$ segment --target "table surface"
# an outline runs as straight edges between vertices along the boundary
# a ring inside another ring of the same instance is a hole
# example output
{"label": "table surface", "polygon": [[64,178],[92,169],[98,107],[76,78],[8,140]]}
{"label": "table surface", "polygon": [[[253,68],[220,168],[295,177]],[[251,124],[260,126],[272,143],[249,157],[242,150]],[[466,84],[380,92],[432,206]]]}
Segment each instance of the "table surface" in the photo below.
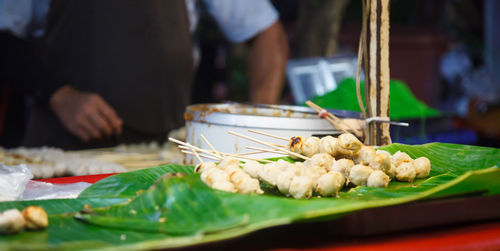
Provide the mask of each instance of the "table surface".
{"label": "table surface", "polygon": [[[266,229],[235,239],[189,248],[185,250],[197,249],[208,250],[278,250],[282,251],[287,250],[345,250],[349,251],[358,250],[500,250],[500,221],[491,221],[472,224],[463,224],[398,233],[363,236],[331,236],[331,233],[324,233],[314,230],[314,225],[303,226],[296,224]],[[66,183],[85,182],[94,183],[113,174],[93,175],[68,177],[38,180],[51,183]]]}

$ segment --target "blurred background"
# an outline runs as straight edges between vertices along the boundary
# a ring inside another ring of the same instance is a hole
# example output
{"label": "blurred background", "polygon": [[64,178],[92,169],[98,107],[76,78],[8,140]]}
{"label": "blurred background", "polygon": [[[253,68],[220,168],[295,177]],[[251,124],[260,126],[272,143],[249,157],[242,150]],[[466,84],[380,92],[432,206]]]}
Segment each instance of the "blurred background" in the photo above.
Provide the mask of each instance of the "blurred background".
{"label": "blurred background", "polygon": [[[390,59],[391,81],[391,119],[410,122],[411,128],[395,127],[391,128],[394,142],[417,144],[436,141],[499,147],[500,137],[500,53],[500,19],[495,13],[500,13],[500,3],[493,0],[391,0]],[[361,25],[361,0],[275,0],[271,2],[278,12],[290,46],[289,60],[286,71],[286,78],[279,103],[302,105],[305,99],[312,99],[320,106],[339,109],[358,110],[356,100],[344,98],[346,93],[352,94],[357,50]],[[200,53],[192,94],[192,103],[216,103],[228,101],[244,102],[248,100],[249,79],[247,75],[247,58],[251,41],[239,44],[232,44],[227,41],[210,15],[200,7],[199,24],[194,34],[195,42]],[[21,145],[32,101],[31,93],[17,90],[6,79],[0,79],[0,146],[13,147]],[[24,39],[36,45],[44,26],[29,27],[32,33]],[[46,13],[44,5],[40,4],[38,13]],[[33,3],[42,3],[48,1],[40,0]],[[43,21],[43,14],[36,17]],[[10,46],[3,42],[2,47]]]}

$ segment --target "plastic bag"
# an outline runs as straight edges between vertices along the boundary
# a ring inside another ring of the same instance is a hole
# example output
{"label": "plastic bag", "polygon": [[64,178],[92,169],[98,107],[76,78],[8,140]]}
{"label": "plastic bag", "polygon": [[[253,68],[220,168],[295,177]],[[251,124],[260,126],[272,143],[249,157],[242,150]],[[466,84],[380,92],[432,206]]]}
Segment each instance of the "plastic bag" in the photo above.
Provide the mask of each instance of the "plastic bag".
{"label": "plastic bag", "polygon": [[85,189],[91,185],[90,183],[83,182],[64,184],[53,184],[44,182],[34,181],[30,181],[27,185],[22,196],[21,200],[31,200],[52,199],[75,198]]}
{"label": "plastic bag", "polygon": [[27,166],[23,164],[15,166],[7,166],[0,163],[0,201],[16,200],[21,198],[27,184],[33,176],[30,170]]}

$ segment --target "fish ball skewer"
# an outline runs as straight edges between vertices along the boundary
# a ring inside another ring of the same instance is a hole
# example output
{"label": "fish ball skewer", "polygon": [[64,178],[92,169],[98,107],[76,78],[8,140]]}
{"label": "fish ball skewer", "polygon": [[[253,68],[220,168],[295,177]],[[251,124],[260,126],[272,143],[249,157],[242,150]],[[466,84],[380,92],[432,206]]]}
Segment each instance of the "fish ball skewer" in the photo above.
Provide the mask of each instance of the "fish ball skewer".
{"label": "fish ball skewer", "polygon": [[312,195],[313,188],[314,186],[313,181],[310,177],[304,176],[295,176],[292,181],[290,185],[289,192],[292,197],[296,199],[310,198]]}
{"label": "fish ball skewer", "polygon": [[366,185],[368,178],[370,175],[374,170],[370,167],[365,165],[358,164],[354,166],[353,166],[349,174],[349,181],[358,186],[365,185]]}
{"label": "fish ball skewer", "polygon": [[431,166],[430,160],[428,158],[424,157],[420,157],[420,158],[415,159],[413,163],[416,173],[416,178],[425,178],[429,175]]}
{"label": "fish ball skewer", "polygon": [[383,187],[387,187],[390,181],[390,180],[389,176],[382,171],[380,170],[374,170],[370,175],[367,180],[367,186],[370,187],[378,187],[382,188]]}
{"label": "fish ball skewer", "polygon": [[414,167],[413,164],[407,162],[403,162],[396,167],[396,179],[399,181],[403,181],[412,182],[416,176],[416,172]]}
{"label": "fish ball skewer", "polygon": [[316,183],[315,189],[320,195],[325,197],[332,196],[336,196],[340,190],[341,190],[344,185],[345,181],[345,178],[341,173],[334,171],[326,173],[320,176]]}

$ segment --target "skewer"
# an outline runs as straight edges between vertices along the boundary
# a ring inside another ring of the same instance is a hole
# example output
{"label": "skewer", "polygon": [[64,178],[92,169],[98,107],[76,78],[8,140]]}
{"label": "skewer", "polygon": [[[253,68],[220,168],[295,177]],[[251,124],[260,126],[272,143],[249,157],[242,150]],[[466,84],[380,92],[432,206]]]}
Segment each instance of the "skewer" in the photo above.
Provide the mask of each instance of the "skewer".
{"label": "skewer", "polygon": [[268,152],[280,154],[286,155],[286,154],[280,151],[273,150],[269,149],[260,148],[256,147],[248,146],[246,148],[254,150],[257,150],[259,153]]}
{"label": "skewer", "polygon": [[290,140],[284,137],[279,136],[266,133],[250,129],[248,129],[248,131],[254,133],[270,137],[283,140],[285,141],[289,141]]}
{"label": "skewer", "polygon": [[[228,156],[242,159],[246,159],[251,160],[260,161],[268,163],[274,162],[269,160],[260,159],[244,156],[239,155],[237,154],[233,154],[220,152],[220,154],[224,156]],[[213,154],[211,151],[203,149],[202,149],[198,151],[207,153],[210,154],[214,155]],[[184,146],[181,146],[179,148],[184,149],[188,148]]]}
{"label": "skewer", "polygon": [[200,134],[200,136],[205,142],[209,147],[217,156],[221,157],[219,153],[216,151],[214,146],[207,140],[203,134]]}
{"label": "skewer", "polygon": [[[353,131],[356,134],[360,136],[362,136],[362,133],[358,130],[354,128],[351,127],[339,118],[327,111],[328,117],[324,118],[326,119],[332,124],[339,129],[346,133],[350,133],[342,127],[339,125],[341,124]],[[324,109],[312,102],[313,101],[307,100],[306,103],[307,105],[319,113],[324,110]]]}
{"label": "skewer", "polygon": [[[205,158],[217,161],[220,161],[220,159],[218,158],[203,154],[199,154],[199,156]],[[181,150],[181,152],[186,154],[193,155],[195,154],[191,151],[183,150]]]}
{"label": "skewer", "polygon": [[236,136],[244,138],[248,140],[256,142],[260,144],[265,145],[272,148],[276,150],[285,152],[289,154],[305,160],[310,160],[310,158],[296,153],[290,151],[283,148],[277,147],[269,143],[261,141],[262,140],[255,139],[248,136],[244,135],[231,131],[228,132],[228,133]]}
{"label": "skewer", "polygon": [[[198,151],[202,152],[206,151],[207,153],[216,157],[218,157],[218,156],[214,154],[207,150],[199,148],[190,144],[186,142],[181,141],[174,138],[169,137],[169,140],[180,145],[185,147],[184,149],[188,148],[187,149],[187,150],[194,149]],[[180,148],[182,149],[183,148],[179,146],[179,148]]]}
{"label": "skewer", "polygon": [[193,149],[191,149],[192,152],[196,157],[199,161],[200,163],[204,163],[205,162],[201,159],[199,154]]}

